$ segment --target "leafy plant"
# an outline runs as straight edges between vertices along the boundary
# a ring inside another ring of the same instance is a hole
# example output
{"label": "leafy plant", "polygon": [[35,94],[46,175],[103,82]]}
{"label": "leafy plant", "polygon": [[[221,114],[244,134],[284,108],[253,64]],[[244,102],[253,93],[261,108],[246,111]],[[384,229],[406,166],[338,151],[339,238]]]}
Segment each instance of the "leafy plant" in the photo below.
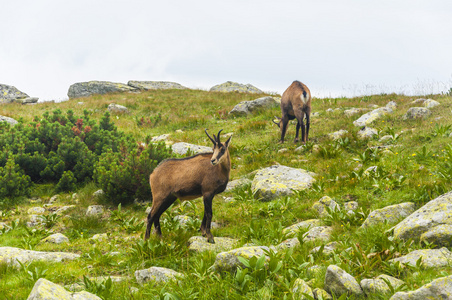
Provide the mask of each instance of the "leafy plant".
{"label": "leafy plant", "polygon": [[112,281],[110,276],[106,279],[101,281],[95,280],[90,280],[89,278],[84,275],[83,277],[83,281],[86,291],[87,291],[94,294],[98,296],[104,300],[111,299],[112,296],[114,291]]}

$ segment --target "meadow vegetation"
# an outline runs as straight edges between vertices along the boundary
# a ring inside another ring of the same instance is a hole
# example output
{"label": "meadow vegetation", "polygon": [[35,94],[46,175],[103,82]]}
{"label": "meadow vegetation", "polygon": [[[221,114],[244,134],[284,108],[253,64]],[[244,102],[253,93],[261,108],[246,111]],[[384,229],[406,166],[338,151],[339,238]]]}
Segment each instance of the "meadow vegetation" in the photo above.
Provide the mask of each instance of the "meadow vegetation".
{"label": "meadow vegetation", "polygon": [[[319,114],[312,117],[309,142],[296,151],[301,144],[294,144],[295,124],[289,125],[285,144],[278,144],[280,131],[271,121],[274,115],[280,116],[280,107],[258,111],[246,117],[232,117],[227,114],[240,101],[252,100],[265,95],[212,92],[193,90],[157,90],[139,93],[100,95],[56,103],[46,102],[31,106],[12,104],[0,106],[0,114],[20,120],[17,130],[1,124],[0,180],[0,221],[8,225],[1,230],[0,245],[43,251],[63,251],[81,254],[81,259],[63,263],[39,263],[23,264],[19,270],[5,264],[0,265],[0,288],[3,299],[26,299],[37,279],[43,277],[62,286],[79,282],[89,291],[104,299],[291,299],[293,282],[298,278],[304,279],[312,287],[323,288],[326,266],[335,264],[359,280],[386,274],[402,279],[406,283],[400,290],[412,290],[452,272],[452,268],[429,269],[391,264],[389,260],[414,250],[435,247],[430,244],[392,239],[389,224],[364,229],[360,227],[370,211],[394,204],[413,201],[418,208],[435,197],[452,190],[452,101],[450,95],[427,95],[441,103],[427,119],[402,120],[415,97],[387,94],[350,98],[312,99],[312,111]],[[163,214],[161,220],[163,238],[152,237],[144,242],[145,210],[151,198],[148,180],[151,170],[165,157],[177,157],[162,144],[150,145],[150,137],[171,133],[170,141],[210,146],[210,142],[204,132],[205,127],[212,132],[234,133],[229,149],[232,162],[231,180],[245,177],[252,179],[253,171],[276,164],[305,169],[317,173],[313,188],[268,202],[262,202],[255,198],[249,184],[227,193],[216,196],[213,202],[213,220],[221,226],[212,230],[214,236],[232,237],[240,240],[239,244],[276,245],[287,239],[281,229],[301,221],[320,217],[311,205],[327,194],[340,204],[357,200],[360,208],[354,216],[338,211],[331,211],[321,220],[334,228],[332,240],[341,243],[333,255],[309,252],[316,246],[323,246],[322,242],[302,243],[295,248],[268,253],[270,260],[264,263],[258,258],[243,262],[249,267],[230,273],[218,273],[211,269],[217,254],[209,252],[198,253],[188,252],[187,240],[198,234],[203,212],[202,199],[182,203],[178,201]],[[353,121],[361,115],[347,117],[340,111],[326,112],[330,108],[366,108],[371,104],[385,106],[390,100],[398,104],[394,112],[374,122],[371,126],[379,131],[379,136],[365,140],[359,139]],[[187,275],[178,281],[157,285],[150,284],[138,285],[134,277],[134,271],[153,266],[170,268]],[[55,206],[75,204],[75,208],[62,216],[46,213],[44,225],[32,228],[26,226],[29,208],[43,205],[56,193],[61,197]],[[61,232],[69,238],[70,243],[57,245],[39,242],[51,233]],[[100,203],[109,209],[101,218],[85,216],[86,207]],[[60,142],[69,141],[66,148],[49,144],[56,136],[39,136],[39,126],[51,134],[58,131]],[[130,110],[128,114],[105,114],[110,103],[122,104]],[[182,213],[194,220],[184,227],[173,218]],[[349,131],[341,138],[333,142],[328,134],[342,129]],[[88,239],[98,233],[107,233],[108,240],[94,243]],[[379,137],[391,135],[388,148],[380,148]],[[108,276],[124,276],[126,280],[113,284]],[[106,192],[102,198],[93,197],[93,193],[101,188]],[[377,166],[377,171],[366,176],[363,171],[372,166]],[[37,140],[47,140],[47,149],[41,149]],[[320,272],[312,272],[310,268],[315,265],[323,267]],[[21,137],[36,135],[28,144]],[[375,295],[373,299],[386,299],[384,295]],[[37,148],[25,155],[27,147]]]}

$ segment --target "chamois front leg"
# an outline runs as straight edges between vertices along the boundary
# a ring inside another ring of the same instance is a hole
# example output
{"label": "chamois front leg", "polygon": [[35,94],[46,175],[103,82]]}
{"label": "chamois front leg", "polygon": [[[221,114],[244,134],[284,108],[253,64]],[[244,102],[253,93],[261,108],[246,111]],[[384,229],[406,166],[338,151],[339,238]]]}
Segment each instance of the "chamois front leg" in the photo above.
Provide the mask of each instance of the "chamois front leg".
{"label": "chamois front leg", "polygon": [[215,243],[214,238],[211,232],[212,209],[212,202],[214,195],[215,194],[207,194],[203,196],[204,208],[204,215],[203,222],[201,226],[201,232],[203,232],[203,224],[204,226],[205,234],[203,234],[203,236],[207,236],[207,241],[210,243]]}
{"label": "chamois front leg", "polygon": [[283,115],[281,120],[282,126],[280,127],[281,129],[281,138],[279,143],[281,144],[284,143],[284,139],[286,132],[289,120],[288,116],[287,115]]}

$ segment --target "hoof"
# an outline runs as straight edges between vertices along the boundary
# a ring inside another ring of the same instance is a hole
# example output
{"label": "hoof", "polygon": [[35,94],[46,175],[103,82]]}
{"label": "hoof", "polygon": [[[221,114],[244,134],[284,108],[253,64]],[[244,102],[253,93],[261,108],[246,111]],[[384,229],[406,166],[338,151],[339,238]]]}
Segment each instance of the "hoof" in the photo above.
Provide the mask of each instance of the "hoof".
{"label": "hoof", "polygon": [[213,236],[212,238],[208,238],[207,242],[212,244],[216,244],[215,243]]}

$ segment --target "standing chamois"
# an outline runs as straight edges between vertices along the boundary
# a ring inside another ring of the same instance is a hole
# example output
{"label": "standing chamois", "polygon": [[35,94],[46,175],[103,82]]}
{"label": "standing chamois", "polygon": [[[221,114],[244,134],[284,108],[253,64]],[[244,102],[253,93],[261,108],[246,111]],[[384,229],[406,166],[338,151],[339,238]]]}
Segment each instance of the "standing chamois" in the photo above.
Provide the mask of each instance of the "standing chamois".
{"label": "standing chamois", "polygon": [[[280,121],[278,122],[272,121],[280,128],[281,134],[281,138],[279,143],[283,143],[289,120],[297,119],[295,143],[299,141],[298,137],[300,128],[301,126],[302,138],[302,142],[305,143],[308,139],[310,122],[311,104],[311,93],[307,86],[298,81],[294,81],[284,92],[281,98],[281,106],[282,118],[275,117]],[[306,115],[306,132],[305,127],[303,120]]]}
{"label": "standing chamois", "polygon": [[207,236],[209,242],[214,244],[214,238],[210,231],[211,227],[212,213],[212,201],[215,195],[224,191],[228,183],[231,166],[231,162],[228,148],[231,138],[231,136],[224,144],[220,142],[220,130],[217,135],[212,138],[205,129],[206,134],[213,143],[213,153],[204,153],[181,159],[167,159],[160,163],[154,170],[150,176],[150,182],[153,199],[152,207],[147,219],[147,227],[145,236],[145,240],[149,238],[152,225],[153,223],[156,233],[161,237],[161,232],[159,219],[165,210],[174,203],[176,199],[185,200],[191,200],[202,196],[204,204],[204,214],[200,230],[203,236]]}

